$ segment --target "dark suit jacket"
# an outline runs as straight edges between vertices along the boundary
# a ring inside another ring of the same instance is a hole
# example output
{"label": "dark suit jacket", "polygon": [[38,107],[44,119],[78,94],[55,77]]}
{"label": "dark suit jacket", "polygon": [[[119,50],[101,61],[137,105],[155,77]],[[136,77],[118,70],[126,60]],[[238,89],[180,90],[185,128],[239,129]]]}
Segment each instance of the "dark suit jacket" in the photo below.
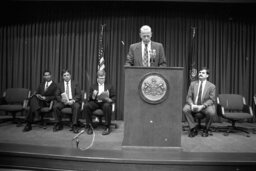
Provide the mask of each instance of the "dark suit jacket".
{"label": "dark suit jacket", "polygon": [[[207,81],[205,85],[204,91],[202,93],[202,105],[205,105],[206,107],[213,106],[215,107],[216,96],[215,91],[215,85],[208,81]],[[197,81],[193,81],[190,85],[187,96],[186,100],[189,105],[194,104],[195,102],[195,97],[196,99],[199,83],[198,79]]]}
{"label": "dark suit jacket", "polygon": [[37,89],[36,92],[36,94],[39,94],[46,97],[46,101],[48,102],[55,99],[55,93],[57,89],[57,84],[53,81],[51,85],[50,85],[45,92],[44,88],[45,90],[45,84],[46,82],[45,81],[41,83],[40,84]]}
{"label": "dark suit jacket", "polygon": [[[130,45],[130,47],[129,52],[128,52],[126,61],[125,65],[128,66],[143,66],[142,55],[142,42],[141,42]],[[151,50],[155,50],[156,51],[156,55],[154,59],[155,60],[150,60],[152,61],[151,66],[155,67],[162,66],[166,66],[166,60],[165,56],[164,49],[161,43],[159,43],[151,41]]]}
{"label": "dark suit jacket", "polygon": [[[76,100],[74,101],[80,103],[81,101],[81,90],[79,84],[75,81],[72,80],[71,83],[71,88],[73,100]],[[56,93],[56,98],[58,102],[61,102],[61,94],[65,92],[64,81],[63,81],[59,83],[58,82],[58,87]]]}
{"label": "dark suit jacket", "polygon": [[[112,85],[110,84],[104,83],[104,91],[107,91],[108,89],[109,93],[109,98],[112,99],[113,103],[115,101],[116,97],[114,89]],[[96,90],[98,91],[98,83],[95,84],[90,87],[89,94],[89,101],[96,101],[96,99],[92,99],[93,91]]]}

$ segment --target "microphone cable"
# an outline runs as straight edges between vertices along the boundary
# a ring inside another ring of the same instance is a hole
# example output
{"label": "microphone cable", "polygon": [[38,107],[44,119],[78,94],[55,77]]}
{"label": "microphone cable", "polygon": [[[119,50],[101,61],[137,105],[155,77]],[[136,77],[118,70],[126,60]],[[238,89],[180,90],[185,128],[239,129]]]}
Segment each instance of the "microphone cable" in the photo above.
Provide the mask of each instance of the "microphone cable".
{"label": "microphone cable", "polygon": [[[79,138],[79,136],[76,140],[77,145],[76,146],[79,150],[84,151],[89,149],[93,146],[95,139],[95,135],[96,135],[94,130],[91,124],[89,124],[89,127],[92,129],[93,133],[91,141],[92,142],[88,145],[90,146],[85,147],[81,147],[80,148],[78,138]],[[72,146],[73,148],[73,145]]]}

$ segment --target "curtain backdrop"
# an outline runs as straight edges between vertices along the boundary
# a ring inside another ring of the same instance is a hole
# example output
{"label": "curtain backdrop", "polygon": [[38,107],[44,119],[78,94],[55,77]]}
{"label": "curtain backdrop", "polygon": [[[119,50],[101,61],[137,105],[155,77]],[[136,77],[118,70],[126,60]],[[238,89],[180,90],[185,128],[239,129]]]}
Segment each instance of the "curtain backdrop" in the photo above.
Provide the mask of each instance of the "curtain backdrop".
{"label": "curtain backdrop", "polygon": [[[96,76],[98,57],[98,47],[101,24],[106,24],[103,40],[104,41],[105,61],[107,80],[115,86],[117,94],[117,106],[116,119],[123,119],[124,63],[130,44],[140,41],[139,28],[145,24],[152,26],[153,35],[152,40],[163,43],[169,67],[184,67],[184,90],[183,97],[184,101],[190,83],[188,73],[189,67],[193,62],[197,69],[204,66],[210,68],[210,76],[209,80],[217,86],[217,93],[236,93],[244,96],[249,104],[253,106],[253,96],[256,92],[256,21],[252,14],[256,5],[248,4],[212,4],[157,2],[135,2],[56,2],[52,3],[40,2],[35,3],[29,2],[17,2],[1,5],[0,44],[0,76],[1,80],[0,87],[1,92],[10,87],[23,87],[35,90],[42,78],[43,71],[48,68],[52,73],[54,81],[61,82],[61,69],[66,68],[71,70],[72,78],[78,81],[83,90],[88,91],[90,85],[96,81]],[[194,45],[193,58],[189,55],[192,42]],[[193,27],[195,28],[193,43],[192,41]]]}

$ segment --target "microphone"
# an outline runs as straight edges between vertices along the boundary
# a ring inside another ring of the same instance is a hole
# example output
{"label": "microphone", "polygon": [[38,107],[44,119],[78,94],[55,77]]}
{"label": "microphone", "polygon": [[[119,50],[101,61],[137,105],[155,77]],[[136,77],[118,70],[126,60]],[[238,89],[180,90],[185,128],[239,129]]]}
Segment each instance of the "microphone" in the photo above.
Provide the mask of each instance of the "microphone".
{"label": "microphone", "polygon": [[74,140],[79,137],[79,136],[85,132],[84,128],[83,130],[78,133],[78,134],[74,136],[72,140]]}
{"label": "microphone", "polygon": [[125,45],[124,41],[121,41],[122,45]]}

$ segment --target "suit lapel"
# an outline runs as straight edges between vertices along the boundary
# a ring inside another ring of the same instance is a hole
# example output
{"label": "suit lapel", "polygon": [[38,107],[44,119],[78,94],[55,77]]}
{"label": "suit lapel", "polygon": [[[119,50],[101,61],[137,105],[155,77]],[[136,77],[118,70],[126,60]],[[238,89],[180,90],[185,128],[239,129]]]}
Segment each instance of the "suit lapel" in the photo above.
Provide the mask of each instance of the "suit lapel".
{"label": "suit lapel", "polygon": [[104,86],[104,91],[107,91],[109,88],[108,84],[105,83]]}
{"label": "suit lapel", "polygon": [[142,59],[142,43],[141,42],[139,43],[138,44],[135,50],[135,56],[136,56],[140,57],[138,59],[139,65],[143,66]]}
{"label": "suit lapel", "polygon": [[157,47],[156,49],[156,45],[152,40],[151,42],[151,50],[155,49],[156,51]]}
{"label": "suit lapel", "polygon": [[209,88],[209,82],[207,80],[206,82],[202,96],[202,98],[203,100],[205,96],[207,91]]}
{"label": "suit lapel", "polygon": [[65,91],[65,86],[64,88],[65,81],[63,81],[60,86],[61,90],[61,93],[64,93]]}
{"label": "suit lapel", "polygon": [[99,91],[99,87],[97,82],[96,84],[93,85],[93,90],[95,90]]}
{"label": "suit lapel", "polygon": [[198,90],[199,82],[198,80],[195,84],[194,90],[195,96],[194,98],[196,98],[196,97],[198,93]]}

